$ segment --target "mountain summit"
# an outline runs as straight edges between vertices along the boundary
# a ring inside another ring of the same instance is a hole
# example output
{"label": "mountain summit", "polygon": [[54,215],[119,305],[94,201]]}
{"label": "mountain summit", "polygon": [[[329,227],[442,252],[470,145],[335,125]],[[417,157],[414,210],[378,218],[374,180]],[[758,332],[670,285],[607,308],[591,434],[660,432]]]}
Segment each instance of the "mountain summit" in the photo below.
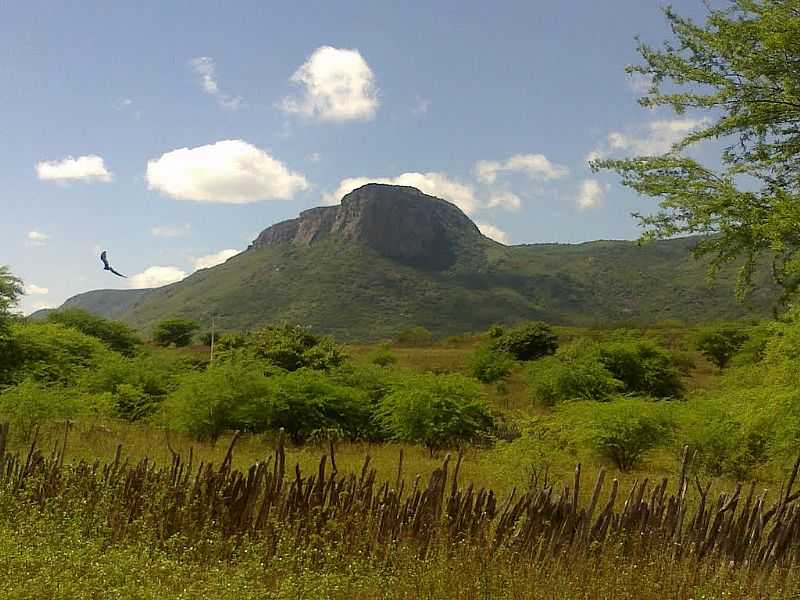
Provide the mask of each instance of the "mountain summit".
{"label": "mountain summit", "polygon": [[585,325],[626,321],[653,322],[675,319],[688,322],[766,314],[777,294],[765,269],[749,307],[736,303],[733,290],[734,268],[722,273],[716,286],[709,290],[705,276],[707,264],[690,259],[689,252],[696,240],[685,238],[640,245],[629,241],[601,241],[578,244],[544,244],[504,246],[481,235],[474,223],[454,205],[410,187],[370,184],[345,195],[340,205],[314,208],[264,230],[244,252],[215,267],[199,270],[180,282],[152,290],[99,290],[72,297],[63,306],[82,308],[101,315],[116,318],[146,331],[165,316],[182,315],[209,325],[213,315],[220,329],[248,329],[279,321],[299,323],[343,340],[385,338],[413,325],[421,325],[440,335],[485,329],[492,324],[535,318],[562,324]]}
{"label": "mountain summit", "polygon": [[249,248],[256,249],[277,244],[289,243],[300,246],[306,246],[330,238],[363,244],[377,251],[383,256],[420,267],[441,270],[451,267],[456,261],[459,253],[482,238],[478,228],[459,208],[447,201],[425,194],[413,187],[378,184],[367,184],[344,196],[340,205],[314,208],[302,212],[299,217],[273,225],[262,232]]}

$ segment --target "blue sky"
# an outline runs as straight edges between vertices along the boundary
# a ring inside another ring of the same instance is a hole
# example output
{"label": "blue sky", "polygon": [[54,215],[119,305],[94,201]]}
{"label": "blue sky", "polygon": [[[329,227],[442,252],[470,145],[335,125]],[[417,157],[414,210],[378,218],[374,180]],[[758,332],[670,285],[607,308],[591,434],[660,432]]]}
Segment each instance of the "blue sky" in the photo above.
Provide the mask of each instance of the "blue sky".
{"label": "blue sky", "polygon": [[[83,290],[166,284],[245,248],[261,229],[313,206],[337,201],[341,194],[366,181],[398,181],[458,203],[490,236],[510,244],[637,237],[632,211],[650,211],[655,204],[620,187],[613,174],[592,174],[586,162],[589,155],[616,156],[660,152],[701,121],[640,108],[636,101],[641,82],[629,80],[623,67],[637,61],[635,35],[654,45],[670,37],[659,1],[641,0],[547,2],[459,2],[137,2],[7,2],[0,7],[0,264],[7,264],[29,286],[23,310],[55,305]],[[673,1],[678,13],[702,19],[705,11],[700,0]],[[123,281],[101,270],[97,254],[107,248],[114,267],[131,277]]]}

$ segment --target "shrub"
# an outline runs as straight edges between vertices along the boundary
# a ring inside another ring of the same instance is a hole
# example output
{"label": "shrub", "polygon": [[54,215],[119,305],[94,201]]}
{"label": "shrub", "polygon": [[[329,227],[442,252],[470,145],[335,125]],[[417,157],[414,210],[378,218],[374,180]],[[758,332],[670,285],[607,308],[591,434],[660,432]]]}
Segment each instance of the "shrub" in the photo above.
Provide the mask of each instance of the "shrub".
{"label": "shrub", "polygon": [[483,383],[495,383],[503,380],[508,377],[514,365],[514,360],[512,356],[504,352],[494,350],[490,345],[481,345],[475,350],[470,359],[469,364],[470,374]]}
{"label": "shrub", "polygon": [[277,326],[270,326],[247,334],[223,337],[220,342],[220,351],[218,355],[222,361],[229,360],[242,356],[252,359],[262,360],[272,365],[288,371],[292,371],[302,368],[326,370],[339,366],[345,361],[345,355],[339,346],[329,338],[316,336],[301,326],[285,324]]}
{"label": "shrub", "polygon": [[661,398],[682,396],[683,386],[680,373],[671,354],[653,343],[640,341],[638,342],[620,342],[603,344],[599,348],[599,358],[602,363],[614,377],[623,383],[625,391],[631,393],[641,393]]}
{"label": "shrub", "polygon": [[653,402],[645,399],[621,398],[605,404],[587,403],[576,403],[566,406],[562,410],[578,422],[582,421],[589,433],[589,439],[597,452],[610,461],[621,471],[628,471],[636,467],[647,452],[657,447],[668,443],[675,428],[675,420],[671,409],[663,403]]}
{"label": "shrub", "polygon": [[385,367],[395,364],[397,360],[396,356],[390,351],[388,344],[384,344],[374,351],[369,354],[367,358],[369,362],[378,366]]}
{"label": "shrub", "polygon": [[391,390],[382,401],[378,414],[380,422],[393,440],[424,444],[432,453],[439,449],[477,441],[488,433],[493,424],[493,420],[483,399],[478,385],[470,379],[458,374],[435,375],[431,374],[409,374],[394,384]]}
{"label": "shrub", "polygon": [[129,327],[120,322],[108,320],[79,309],[65,309],[48,313],[47,318],[48,322],[60,324],[75,329],[100,340],[113,350],[127,356],[132,356],[142,342]]}
{"label": "shrub", "polygon": [[493,347],[497,351],[509,354],[516,360],[523,361],[529,361],[537,358],[555,353],[558,347],[557,338],[548,325],[540,322],[528,322],[517,326],[494,338]]}
{"label": "shrub", "polygon": [[697,349],[711,362],[720,369],[725,368],[728,363],[747,339],[747,335],[738,328],[731,326],[719,326],[703,330],[697,335],[696,342]]}
{"label": "shrub", "polygon": [[433,340],[433,335],[429,330],[421,326],[414,326],[399,333],[396,338],[396,342],[399,344],[409,346],[418,346],[429,345]]}
{"label": "shrub", "polygon": [[623,390],[624,384],[613,376],[599,359],[597,344],[582,340],[571,343],[563,348],[554,356],[544,358],[532,364],[529,371],[532,395],[535,402],[544,406],[552,406],[561,401],[581,400],[606,401]]}
{"label": "shrub", "polygon": [[76,389],[49,384],[45,384],[28,379],[15,386],[0,392],[0,420],[9,422],[13,431],[19,431],[24,438],[29,438],[35,426],[49,420],[60,419],[69,419],[88,416],[111,416],[111,396],[107,394],[91,394],[83,393]]}
{"label": "shrub", "polygon": [[84,334],[77,330],[53,323],[27,322],[13,324],[10,329],[11,339],[3,356],[3,363],[0,367],[0,384],[12,384],[27,379],[43,382],[63,384],[75,383],[83,369],[97,366],[111,354],[104,344],[95,338]]}
{"label": "shrub", "polygon": [[155,343],[162,346],[169,346],[184,347],[189,345],[195,332],[199,329],[199,325],[194,321],[178,317],[173,317],[161,321],[157,323],[153,330],[152,336]]}

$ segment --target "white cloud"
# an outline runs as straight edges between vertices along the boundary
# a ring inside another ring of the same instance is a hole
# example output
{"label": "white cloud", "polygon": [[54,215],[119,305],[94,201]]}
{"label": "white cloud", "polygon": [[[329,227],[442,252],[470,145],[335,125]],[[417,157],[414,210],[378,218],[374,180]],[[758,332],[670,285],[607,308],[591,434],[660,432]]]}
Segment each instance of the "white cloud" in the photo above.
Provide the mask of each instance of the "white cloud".
{"label": "white cloud", "polygon": [[487,204],[488,208],[502,208],[507,210],[516,211],[520,210],[521,206],[521,199],[514,193],[508,191],[504,192],[496,192],[491,195]]}
{"label": "white cloud", "polygon": [[36,230],[33,230],[27,233],[27,238],[30,245],[43,245],[50,239],[50,235],[44,233]]}
{"label": "white cloud", "polygon": [[245,204],[263,200],[292,199],[298,192],[309,189],[310,185],[303,175],[291,171],[281,162],[255,146],[241,140],[223,140],[213,144],[190,148],[181,148],[165,153],[159,158],[148,161],[146,176],[149,187],[177,199],[216,203]]}
{"label": "white cloud", "polygon": [[112,181],[112,175],[106,168],[102,157],[95,155],[87,155],[76,158],[69,156],[59,161],[49,161],[39,162],[36,166],[37,177],[41,180],[63,182],[74,181],[95,182],[108,182]]}
{"label": "white cloud", "polygon": [[479,205],[472,186],[459,182],[440,172],[429,172],[425,173],[407,172],[393,178],[380,177],[376,178],[362,177],[348,178],[341,181],[335,192],[323,196],[323,202],[327,204],[338,204],[344,195],[368,183],[377,183],[395,185],[412,186],[426,194],[438,197],[451,202],[460,208],[464,213],[469,214],[475,211]]}
{"label": "white cloud", "polygon": [[146,269],[142,272],[132,276],[129,279],[129,287],[137,289],[158,287],[173,283],[180,281],[186,277],[187,273],[177,267],[171,266],[153,266]]}
{"label": "white cloud", "polygon": [[124,98],[119,100],[114,104],[114,108],[119,111],[125,110],[133,104],[133,100],[129,98]]}
{"label": "white cloud", "polygon": [[562,178],[570,172],[567,167],[553,163],[542,154],[516,154],[504,162],[482,160],[477,162],[474,168],[476,176],[481,182],[488,184],[494,183],[499,172],[521,172],[527,174],[531,179],[544,181]]}
{"label": "white cloud", "polygon": [[586,179],[581,184],[576,202],[580,211],[597,208],[601,205],[604,199],[607,188],[602,186],[597,180],[591,179]]}
{"label": "white cloud", "polygon": [[38,301],[40,302],[35,302],[30,305],[30,310],[25,313],[30,314],[39,310],[50,309],[55,308],[54,304],[50,302],[44,301]]}
{"label": "white cloud", "polygon": [[195,270],[203,269],[212,267],[225,262],[225,261],[239,253],[239,251],[234,249],[225,249],[217,253],[197,258],[193,260],[193,265]]}
{"label": "white cloud", "polygon": [[180,226],[155,226],[150,229],[152,236],[169,238],[180,237],[188,234],[191,229],[191,224],[185,224]]}
{"label": "white cloud", "polygon": [[352,49],[341,49],[328,46],[324,46],[315,50],[305,63],[292,75],[291,81],[304,87],[301,97],[285,97],[280,106],[287,113],[298,114],[327,121],[368,120],[373,118],[380,104],[374,74],[358,50]]}
{"label": "white cloud", "polygon": [[216,98],[219,104],[224,108],[234,110],[240,108],[242,101],[241,97],[228,94],[221,91],[217,82],[215,73],[216,67],[213,58],[207,56],[195,57],[190,62],[190,66],[195,73],[200,76],[201,85],[206,93]]}
{"label": "white cloud", "polygon": [[315,163],[320,161],[322,157],[320,153],[318,152],[312,152],[306,157],[309,162]]}
{"label": "white cloud", "polygon": [[510,241],[507,233],[494,225],[478,221],[477,220],[476,224],[482,234],[491,239],[505,245],[509,245]]}
{"label": "white cloud", "polygon": [[608,134],[605,142],[594,149],[587,156],[587,161],[595,160],[622,153],[637,156],[647,156],[660,155],[671,151],[672,147],[690,133],[708,125],[710,120],[705,117],[701,119],[685,118],[652,121],[635,131],[627,133],[613,131]]}
{"label": "white cloud", "polygon": [[41,287],[31,283],[27,283],[24,287],[25,294],[30,295],[47,295],[49,292],[49,288]]}

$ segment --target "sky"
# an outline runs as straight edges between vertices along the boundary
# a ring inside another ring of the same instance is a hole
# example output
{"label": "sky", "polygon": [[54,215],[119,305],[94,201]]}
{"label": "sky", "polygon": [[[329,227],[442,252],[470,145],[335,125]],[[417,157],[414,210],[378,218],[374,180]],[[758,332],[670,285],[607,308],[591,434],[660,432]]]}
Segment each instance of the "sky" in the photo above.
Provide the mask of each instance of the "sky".
{"label": "sky", "polygon": [[[685,133],[703,124],[699,117],[641,108],[636,101],[647,82],[629,77],[623,68],[638,61],[635,36],[656,46],[671,36],[659,2],[654,0],[486,1],[188,2],[64,2],[9,0],[0,4],[0,260],[25,281],[24,312],[56,306],[72,295],[93,289],[149,287],[171,283],[240,252],[265,228],[313,206],[338,203],[344,194],[369,181],[408,184],[457,204],[488,236],[508,244],[636,238],[640,233],[631,211],[653,212],[656,203],[622,187],[613,173],[592,173],[588,159],[664,152]],[[671,4],[680,14],[702,20],[706,10],[700,0],[674,0]],[[103,248],[125,280],[103,271],[98,255]]]}

